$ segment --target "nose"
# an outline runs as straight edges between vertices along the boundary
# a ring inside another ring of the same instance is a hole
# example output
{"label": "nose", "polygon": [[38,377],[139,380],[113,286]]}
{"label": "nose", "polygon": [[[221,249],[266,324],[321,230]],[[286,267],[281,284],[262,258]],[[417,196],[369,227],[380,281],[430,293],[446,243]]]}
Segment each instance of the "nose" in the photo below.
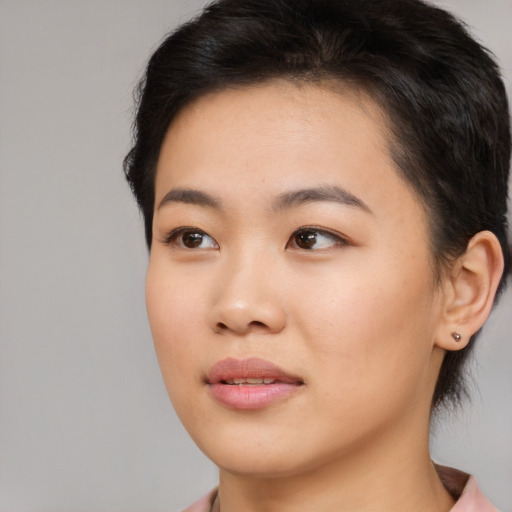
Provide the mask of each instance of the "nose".
{"label": "nose", "polygon": [[257,258],[247,258],[234,264],[227,262],[217,281],[213,304],[210,310],[208,321],[210,326],[216,333],[223,334],[246,335],[252,332],[257,332],[263,334],[274,334],[280,332],[286,325],[286,314],[280,297],[277,273],[272,271],[272,265]]}

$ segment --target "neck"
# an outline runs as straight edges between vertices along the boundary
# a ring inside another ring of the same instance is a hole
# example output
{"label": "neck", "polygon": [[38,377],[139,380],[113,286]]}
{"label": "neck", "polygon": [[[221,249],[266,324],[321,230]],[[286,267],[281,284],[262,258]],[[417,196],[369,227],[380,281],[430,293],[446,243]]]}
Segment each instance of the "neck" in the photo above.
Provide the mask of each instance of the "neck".
{"label": "neck", "polygon": [[272,476],[234,474],[224,470],[220,470],[220,478],[218,502],[220,512],[252,511],[279,512],[317,512],[321,510],[325,512],[366,512],[380,510],[431,512],[448,512],[455,502],[441,482],[430,459],[428,445],[428,428],[424,433],[420,442],[405,435],[412,429],[395,429],[394,432],[383,432],[380,438],[360,449],[354,449],[352,453],[346,453],[295,474]]}

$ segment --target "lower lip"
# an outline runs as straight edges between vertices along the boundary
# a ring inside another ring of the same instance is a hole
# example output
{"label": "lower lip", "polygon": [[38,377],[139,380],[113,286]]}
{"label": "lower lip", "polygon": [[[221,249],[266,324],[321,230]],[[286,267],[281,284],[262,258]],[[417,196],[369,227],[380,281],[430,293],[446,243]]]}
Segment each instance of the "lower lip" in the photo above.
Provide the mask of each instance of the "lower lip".
{"label": "lower lip", "polygon": [[300,386],[299,384],[277,382],[272,384],[252,385],[244,385],[217,383],[209,385],[210,392],[219,403],[234,409],[251,410],[261,409],[292,394],[297,391]]}

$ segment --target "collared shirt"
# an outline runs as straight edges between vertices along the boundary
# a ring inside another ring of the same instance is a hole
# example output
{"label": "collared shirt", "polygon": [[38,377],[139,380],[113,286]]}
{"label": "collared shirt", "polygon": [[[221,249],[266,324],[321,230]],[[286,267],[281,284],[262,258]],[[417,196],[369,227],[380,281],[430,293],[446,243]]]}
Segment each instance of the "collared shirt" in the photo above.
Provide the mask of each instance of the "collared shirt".
{"label": "collared shirt", "polygon": [[[483,494],[479,489],[475,478],[458,470],[442,466],[435,465],[438,473],[445,487],[452,495],[457,500],[450,512],[499,512]],[[217,494],[217,489],[215,489],[184,510],[183,512],[210,512],[213,503]]]}
{"label": "collared shirt", "polygon": [[444,466],[436,465],[436,469],[441,480],[446,488],[457,501],[449,512],[499,512],[479,489],[476,479],[472,476],[458,470]]}

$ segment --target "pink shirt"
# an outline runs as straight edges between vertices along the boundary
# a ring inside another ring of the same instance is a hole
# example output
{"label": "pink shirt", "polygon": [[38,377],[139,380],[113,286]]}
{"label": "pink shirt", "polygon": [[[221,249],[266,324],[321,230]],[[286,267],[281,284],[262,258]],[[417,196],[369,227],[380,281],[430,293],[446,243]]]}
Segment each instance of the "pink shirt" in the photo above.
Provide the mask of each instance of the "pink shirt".
{"label": "pink shirt", "polygon": [[[482,493],[479,489],[475,478],[460,471],[450,468],[436,465],[436,468],[443,483],[449,492],[458,500],[450,512],[499,512],[491,503]],[[212,505],[217,493],[215,489],[184,510],[183,512],[210,512]]]}

